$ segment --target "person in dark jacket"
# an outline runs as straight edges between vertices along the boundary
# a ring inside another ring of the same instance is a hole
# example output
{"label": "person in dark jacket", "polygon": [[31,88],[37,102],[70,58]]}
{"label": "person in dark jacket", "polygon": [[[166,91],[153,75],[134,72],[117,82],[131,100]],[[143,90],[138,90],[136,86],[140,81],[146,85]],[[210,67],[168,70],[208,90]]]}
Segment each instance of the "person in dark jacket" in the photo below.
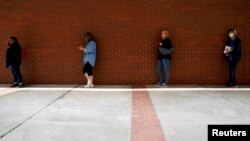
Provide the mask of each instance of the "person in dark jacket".
{"label": "person in dark jacket", "polygon": [[21,52],[21,47],[19,43],[17,38],[13,36],[9,39],[8,46],[9,46],[6,53],[6,68],[7,68],[11,67],[11,71],[14,78],[14,81],[11,87],[15,87],[19,86],[20,87],[24,87],[24,84],[22,76],[20,69],[21,61],[22,61]]}
{"label": "person in dark jacket", "polygon": [[226,86],[235,87],[239,87],[237,86],[236,75],[237,65],[238,63],[241,59],[241,41],[239,37],[238,38],[237,33],[235,29],[229,29],[228,32],[229,37],[226,43],[226,46],[231,48],[230,51],[226,52],[223,52],[226,54],[229,65],[229,79],[226,85]]}
{"label": "person in dark jacket", "polygon": [[[167,87],[167,86],[169,79],[170,64],[171,58],[171,53],[169,54],[162,54],[159,49],[162,48],[170,50],[173,50],[173,47],[170,39],[169,38],[169,32],[167,30],[163,30],[161,34],[162,41],[159,44],[157,50],[157,54],[158,64],[157,68],[158,80],[157,86],[163,87]],[[165,81],[162,76],[162,72],[163,68],[165,72]]]}

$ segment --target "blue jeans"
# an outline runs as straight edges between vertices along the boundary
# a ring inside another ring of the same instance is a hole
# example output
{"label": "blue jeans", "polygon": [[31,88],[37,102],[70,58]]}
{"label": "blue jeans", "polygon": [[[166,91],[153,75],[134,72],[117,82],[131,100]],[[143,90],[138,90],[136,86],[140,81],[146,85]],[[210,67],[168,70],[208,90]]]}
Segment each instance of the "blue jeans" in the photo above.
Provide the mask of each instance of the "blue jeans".
{"label": "blue jeans", "polygon": [[22,75],[20,71],[20,66],[16,64],[12,64],[11,67],[11,71],[13,75],[14,79],[14,83],[17,84],[23,83],[23,80]]}
{"label": "blue jeans", "polygon": [[[163,84],[161,83],[163,83],[167,84],[169,80],[170,65],[170,60],[168,59],[159,59],[158,62],[157,71],[158,75],[158,79],[159,83]],[[163,68],[164,68],[165,74],[165,80],[163,80],[162,73]]]}

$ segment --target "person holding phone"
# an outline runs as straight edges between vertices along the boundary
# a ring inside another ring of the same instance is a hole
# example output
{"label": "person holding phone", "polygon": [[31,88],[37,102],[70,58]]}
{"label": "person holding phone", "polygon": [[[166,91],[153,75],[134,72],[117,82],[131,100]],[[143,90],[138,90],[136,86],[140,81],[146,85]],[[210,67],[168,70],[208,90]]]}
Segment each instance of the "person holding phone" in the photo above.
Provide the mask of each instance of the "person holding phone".
{"label": "person holding phone", "polygon": [[88,31],[85,35],[86,46],[85,47],[81,46],[77,47],[82,51],[83,51],[84,55],[83,60],[84,65],[83,72],[87,80],[87,84],[83,87],[89,88],[94,87],[93,80],[93,69],[95,65],[96,57],[96,44],[93,34],[89,32]]}

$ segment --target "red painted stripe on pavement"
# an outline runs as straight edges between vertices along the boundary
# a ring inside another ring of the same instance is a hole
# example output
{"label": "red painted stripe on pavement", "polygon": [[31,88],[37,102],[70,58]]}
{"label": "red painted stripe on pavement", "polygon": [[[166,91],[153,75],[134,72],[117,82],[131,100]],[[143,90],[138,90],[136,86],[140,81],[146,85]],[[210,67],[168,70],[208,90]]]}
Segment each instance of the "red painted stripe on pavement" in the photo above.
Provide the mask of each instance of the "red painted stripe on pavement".
{"label": "red painted stripe on pavement", "polygon": [[8,88],[0,90],[0,96],[2,96],[8,94],[9,94],[16,91],[16,89],[14,88]]}
{"label": "red painted stripe on pavement", "polygon": [[134,90],[132,94],[132,122],[131,141],[166,141],[163,131],[160,124],[160,121],[157,115],[150,97],[146,89],[144,90],[146,91],[136,91]]}

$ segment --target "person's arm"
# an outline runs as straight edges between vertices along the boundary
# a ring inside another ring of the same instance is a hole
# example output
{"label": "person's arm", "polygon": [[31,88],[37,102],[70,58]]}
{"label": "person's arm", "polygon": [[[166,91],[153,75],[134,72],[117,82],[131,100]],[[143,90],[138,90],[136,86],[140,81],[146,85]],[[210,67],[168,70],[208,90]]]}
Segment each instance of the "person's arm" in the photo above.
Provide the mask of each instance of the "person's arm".
{"label": "person's arm", "polygon": [[163,48],[167,48],[167,40],[164,40],[160,43],[162,43],[161,46]]}
{"label": "person's arm", "polygon": [[13,48],[13,53],[12,51],[13,55],[12,53],[11,57],[14,57],[12,58],[17,65],[21,65],[21,46],[18,44],[16,44]]}
{"label": "person's arm", "polygon": [[9,58],[9,47],[6,52],[6,67],[7,69],[10,65]]}
{"label": "person's arm", "polygon": [[79,50],[84,51],[84,47],[80,45],[78,47]]}
{"label": "person's arm", "polygon": [[20,62],[21,62],[22,58],[22,49],[20,45],[18,45],[17,51],[17,55]]}
{"label": "person's arm", "polygon": [[162,47],[168,49],[172,49],[173,47],[170,39],[168,39],[164,41]]}

